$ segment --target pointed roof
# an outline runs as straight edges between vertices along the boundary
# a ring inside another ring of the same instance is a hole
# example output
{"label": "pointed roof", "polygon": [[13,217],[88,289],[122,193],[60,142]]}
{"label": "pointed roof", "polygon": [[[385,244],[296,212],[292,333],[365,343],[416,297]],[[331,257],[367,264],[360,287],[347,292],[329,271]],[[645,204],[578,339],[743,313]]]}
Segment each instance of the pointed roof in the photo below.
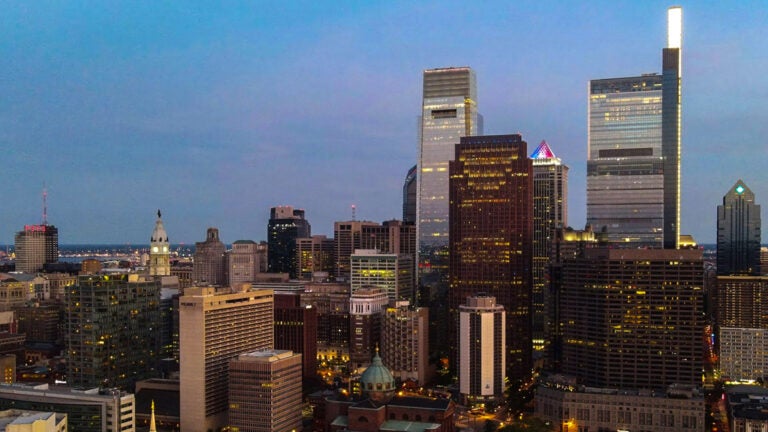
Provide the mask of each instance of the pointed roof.
{"label": "pointed roof", "polygon": [[532,159],[550,159],[556,157],[549,146],[546,140],[542,140],[538,147],[533,152],[530,157]]}
{"label": "pointed roof", "polygon": [[168,237],[163,224],[160,210],[158,210],[156,224],[151,237],[151,242],[168,242]]}

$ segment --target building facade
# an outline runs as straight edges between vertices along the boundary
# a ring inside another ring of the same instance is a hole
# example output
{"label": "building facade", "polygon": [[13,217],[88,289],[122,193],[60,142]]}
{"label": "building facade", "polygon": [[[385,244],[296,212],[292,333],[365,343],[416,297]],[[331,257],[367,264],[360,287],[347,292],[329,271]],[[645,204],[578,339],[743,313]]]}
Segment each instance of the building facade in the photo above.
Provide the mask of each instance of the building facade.
{"label": "building facade", "polygon": [[193,260],[192,279],[194,284],[221,286],[226,285],[228,281],[226,273],[226,247],[223,242],[219,239],[219,231],[217,228],[209,227],[206,234],[206,240],[203,242],[196,242]]}
{"label": "building facade", "polygon": [[423,386],[428,382],[429,378],[428,364],[429,316],[427,309],[413,306],[407,301],[400,301],[390,305],[384,312],[381,339],[381,351],[384,363],[388,365],[393,375],[401,381],[411,380]]}
{"label": "building facade", "polygon": [[160,210],[158,210],[156,223],[151,238],[149,257],[149,274],[152,276],[166,276],[170,275],[170,246],[169,239],[163,224]]}
{"label": "building facade", "polygon": [[597,231],[606,231],[610,241],[630,248],[647,246],[677,249],[679,243],[680,223],[681,94],[681,50],[682,12],[678,6],[668,10],[668,43],[662,54],[662,74],[648,74],[632,77],[592,80],[589,84],[588,126],[587,199],[587,222]]}
{"label": "building facade", "polygon": [[404,223],[416,224],[417,173],[417,165],[415,165],[409,169],[404,180],[403,193],[403,212],[402,219]]}
{"label": "building facade", "polygon": [[761,241],[761,206],[755,203],[755,195],[742,180],[738,180],[723,198],[723,204],[717,206],[717,275],[761,275],[760,259]]}
{"label": "building facade", "polygon": [[25,225],[24,230],[17,232],[15,236],[14,248],[16,257],[15,261],[16,271],[30,273],[34,273],[42,270],[45,264],[58,262],[58,230],[54,225],[42,224],[40,225]]}
{"label": "building facade", "polygon": [[567,202],[568,168],[552,151],[546,141],[542,141],[530,156],[533,162],[533,235],[532,258],[532,338],[534,350],[543,354],[549,349],[553,335],[552,299],[549,275],[552,249],[557,230],[568,226],[567,222]]}
{"label": "building facade", "polygon": [[259,261],[258,244],[251,240],[237,240],[232,245],[232,249],[227,252],[227,268],[228,282],[230,287],[234,287],[240,284],[254,281],[257,273],[259,273],[260,266]]}
{"label": "building facade", "polygon": [[[460,305],[465,304],[466,298],[483,293],[493,297],[506,308],[506,349],[507,373],[510,380],[523,378],[530,373],[532,361],[531,315],[533,211],[533,170],[525,142],[520,135],[464,137],[455,150],[455,158],[450,165],[450,223],[449,307],[456,323]],[[452,336],[451,341],[455,350],[457,339]]]}
{"label": "building facade", "polygon": [[228,290],[217,291],[210,287],[193,287],[187,289],[179,301],[180,341],[180,402],[182,430],[217,430],[226,425],[228,405],[228,363],[236,355],[263,349],[272,349],[274,345],[273,322],[273,290],[246,290],[235,292]]}
{"label": "building facade", "polygon": [[351,269],[350,283],[352,294],[362,288],[371,286],[381,288],[386,292],[390,302],[401,300],[414,301],[415,293],[413,285],[413,259],[411,255],[392,253],[381,253],[372,249],[357,249],[350,258]]}
{"label": "building facade", "polygon": [[305,219],[305,211],[301,209],[295,209],[290,206],[279,206],[271,208],[268,226],[268,272],[273,273],[288,273],[292,279],[297,277],[296,244],[296,239],[311,237],[311,227],[309,221]]}
{"label": "building facade", "polygon": [[459,391],[464,404],[470,406],[492,402],[499,402],[504,400],[506,353],[505,347],[506,341],[505,311],[503,306],[496,303],[496,299],[491,296],[478,295],[467,298],[466,304],[459,307],[459,347],[460,351],[458,368],[459,386]]}
{"label": "building facade", "polygon": [[255,432],[289,432],[301,429],[302,411],[302,355],[286,350],[262,350],[241,354],[229,361],[229,426],[235,430]]}
{"label": "building facade", "polygon": [[158,280],[136,274],[124,275],[80,276],[76,285],[69,288],[66,298],[66,326],[65,341],[67,356],[67,375],[69,384],[81,387],[114,387],[132,391],[136,381],[159,376],[158,366],[161,336],[160,293],[161,287]]}
{"label": "building facade", "polygon": [[303,376],[308,379],[314,378],[317,373],[318,315],[316,308],[302,302],[302,297],[300,293],[284,292],[276,289],[274,293],[274,321],[275,349],[282,350],[288,350],[302,355],[303,371]]}
{"label": "building facade", "polygon": [[323,235],[313,235],[312,237],[304,238],[299,238],[296,240],[297,246],[297,277],[301,280],[311,280],[316,273],[326,273],[329,277],[335,274],[334,248],[335,246],[334,239],[330,239]]}
{"label": "building facade", "polygon": [[386,291],[380,288],[372,287],[361,288],[350,295],[349,302],[349,354],[353,369],[361,367],[368,364],[373,356],[376,349],[380,344],[383,314],[388,302],[388,297]]}

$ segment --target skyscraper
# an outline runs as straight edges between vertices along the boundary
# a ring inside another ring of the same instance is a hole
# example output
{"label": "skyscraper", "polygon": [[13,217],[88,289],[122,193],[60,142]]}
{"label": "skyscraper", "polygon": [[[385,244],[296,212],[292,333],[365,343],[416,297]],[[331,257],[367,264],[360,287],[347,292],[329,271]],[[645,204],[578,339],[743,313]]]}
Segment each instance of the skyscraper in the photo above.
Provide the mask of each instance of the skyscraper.
{"label": "skyscraper", "polygon": [[288,273],[291,278],[297,278],[296,239],[311,237],[311,225],[305,218],[305,211],[301,209],[295,209],[290,206],[278,206],[271,208],[268,226],[268,272],[273,273]]}
{"label": "skyscraper", "polygon": [[413,262],[412,255],[392,253],[380,253],[376,250],[366,249],[359,249],[350,257],[351,265],[350,286],[353,294],[359,289],[372,286],[380,288],[386,292],[390,302],[401,300],[414,301],[413,273]]}
{"label": "skyscraper", "polygon": [[226,253],[227,271],[229,286],[232,287],[244,282],[252,282],[256,279],[256,275],[259,271],[260,267],[258,249],[258,244],[251,240],[237,240],[232,245],[232,249]]}
{"label": "skyscraper", "polygon": [[551,319],[552,298],[550,294],[549,273],[550,260],[557,230],[567,227],[567,201],[568,169],[552,151],[546,141],[542,141],[531,156],[533,164],[533,206],[532,287],[532,334],[534,349],[543,350],[550,345],[554,325]]}
{"label": "skyscraper", "polygon": [[210,287],[193,287],[187,289],[179,300],[180,344],[180,402],[182,430],[216,430],[226,425],[228,402],[228,365],[230,360],[237,355],[253,351],[273,348],[273,290],[246,290],[235,292],[227,290],[217,291]]}
{"label": "skyscraper", "polygon": [[349,346],[350,360],[355,368],[368,364],[380,342],[383,314],[388,302],[387,294],[383,289],[374,287],[362,288],[351,294],[349,301]]}
{"label": "skyscraper", "polygon": [[671,384],[700,385],[703,356],[701,337],[704,329],[703,312],[703,270],[702,251],[697,249],[662,250],[646,249],[619,249],[602,247],[585,249],[581,256],[564,260],[562,266],[562,285],[560,293],[560,318],[563,334],[562,372],[578,378],[582,384],[589,386],[634,389],[664,389]]}
{"label": "skyscraper", "polygon": [[219,240],[219,232],[217,228],[209,227],[206,234],[206,240],[203,242],[196,242],[193,264],[192,277],[193,282],[199,284],[206,284],[219,286],[227,284],[226,271],[226,246]]}
{"label": "skyscraper", "polygon": [[297,238],[296,242],[297,246],[297,278],[301,280],[311,280],[314,274],[320,272],[324,272],[332,276],[335,272],[335,265],[334,258],[335,244],[334,239],[330,239],[323,235],[313,235],[312,237],[304,238]]}
{"label": "skyscraper", "polygon": [[156,224],[151,237],[150,251],[149,272],[150,276],[166,276],[170,275],[170,246],[169,239],[163,224],[160,210],[158,210]]}
{"label": "skyscraper", "polygon": [[412,306],[408,301],[401,301],[393,303],[385,310],[381,338],[381,350],[384,362],[389,365],[394,376],[404,382],[409,379],[415,381],[420,385],[424,385],[428,380],[428,328],[429,318],[427,309]]}
{"label": "skyscraper", "polygon": [[723,204],[717,207],[717,275],[759,275],[761,270],[760,261],[761,239],[761,207],[755,203],[755,195],[745,184],[740,178],[723,198]]}
{"label": "skyscraper", "polygon": [[417,186],[417,165],[415,165],[409,169],[404,181],[403,192],[403,212],[402,219],[404,223],[416,224],[416,208]]}
{"label": "skyscraper", "polygon": [[[459,306],[466,303],[466,298],[483,293],[494,297],[506,310],[506,345],[507,372],[510,380],[520,379],[531,372],[531,280],[533,222],[532,204],[533,174],[532,161],[528,158],[526,143],[519,134],[509,135],[463,137],[455,149],[455,158],[450,164],[450,223],[449,308],[453,315],[453,324],[458,318]],[[452,336],[449,341],[455,349],[457,339]]]}
{"label": "skyscraper", "polygon": [[607,232],[609,241],[630,247],[647,246],[674,249],[678,247],[680,228],[681,90],[681,62],[682,12],[680,7],[671,7],[668,12],[668,46],[663,49],[662,74],[647,74],[633,77],[591,80],[589,86],[587,188],[587,222],[597,230]]}
{"label": "skyscraper", "polygon": [[444,247],[448,245],[448,182],[448,164],[454,155],[454,146],[461,137],[476,135],[482,132],[476,105],[477,101],[475,74],[470,67],[452,67],[425,70],[423,77],[423,95],[417,180],[417,219],[418,243],[420,249],[427,248]]}
{"label": "skyscraper", "polygon": [[459,307],[459,345],[460,349],[459,362],[459,390],[465,405],[470,405],[503,400],[504,395],[505,369],[506,362],[505,355],[506,331],[504,307],[496,303],[496,299],[491,296],[479,295],[467,297],[466,304]]}
{"label": "skyscraper", "polygon": [[14,250],[16,255],[15,266],[16,271],[34,273],[42,270],[45,264],[58,262],[58,231],[55,226],[45,223],[40,225],[25,225],[24,230],[16,233]]}

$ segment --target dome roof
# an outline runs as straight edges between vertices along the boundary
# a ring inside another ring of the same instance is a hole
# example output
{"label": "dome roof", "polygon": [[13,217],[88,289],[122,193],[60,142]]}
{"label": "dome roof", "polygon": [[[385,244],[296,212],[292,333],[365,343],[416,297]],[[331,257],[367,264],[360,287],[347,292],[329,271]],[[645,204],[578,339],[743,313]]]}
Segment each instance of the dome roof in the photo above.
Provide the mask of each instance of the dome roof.
{"label": "dome roof", "polygon": [[395,389],[395,381],[391,372],[383,363],[377,349],[370,366],[362,374],[360,380],[361,387],[364,395],[377,402],[386,403],[394,395]]}
{"label": "dome roof", "polygon": [[158,209],[158,216],[155,227],[152,234],[151,238],[151,242],[163,242],[168,243],[168,237],[163,225],[160,211]]}

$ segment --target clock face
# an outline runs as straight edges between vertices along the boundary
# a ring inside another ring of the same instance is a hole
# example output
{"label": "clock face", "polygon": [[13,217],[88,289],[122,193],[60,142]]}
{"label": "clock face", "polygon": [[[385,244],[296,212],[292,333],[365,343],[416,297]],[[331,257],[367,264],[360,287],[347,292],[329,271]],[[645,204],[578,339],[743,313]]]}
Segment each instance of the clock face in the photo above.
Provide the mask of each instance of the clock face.
{"label": "clock face", "polygon": [[154,246],[152,249],[153,252],[157,253],[158,251],[159,250],[157,246]]}
{"label": "clock face", "polygon": [[168,248],[167,246],[163,246],[163,252],[168,252]]}

